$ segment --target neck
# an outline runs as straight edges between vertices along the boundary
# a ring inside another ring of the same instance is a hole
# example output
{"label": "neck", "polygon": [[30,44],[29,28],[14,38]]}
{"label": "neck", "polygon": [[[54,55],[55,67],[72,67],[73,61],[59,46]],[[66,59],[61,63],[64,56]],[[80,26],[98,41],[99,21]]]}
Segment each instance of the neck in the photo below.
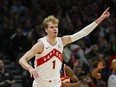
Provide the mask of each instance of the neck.
{"label": "neck", "polygon": [[55,45],[57,41],[56,38],[57,37],[51,37],[47,36],[47,40],[51,45]]}

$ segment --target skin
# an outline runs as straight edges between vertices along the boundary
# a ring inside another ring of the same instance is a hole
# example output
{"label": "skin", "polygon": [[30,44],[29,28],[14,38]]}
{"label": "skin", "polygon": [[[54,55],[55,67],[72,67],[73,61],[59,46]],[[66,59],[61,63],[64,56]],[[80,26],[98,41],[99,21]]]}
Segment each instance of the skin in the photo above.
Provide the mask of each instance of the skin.
{"label": "skin", "polygon": [[105,67],[103,63],[104,62],[98,62],[98,65],[96,69],[92,72],[92,76],[98,79],[101,79],[101,74],[99,73],[98,72]]}
{"label": "skin", "polygon": [[79,80],[73,72],[71,68],[68,66],[66,66],[65,69],[66,76],[70,78],[72,82],[73,83],[66,83],[62,82],[62,87],[81,87],[81,84]]}
{"label": "skin", "polygon": [[[101,79],[101,74],[98,72],[101,70],[105,67],[103,63],[104,62],[98,62],[98,65],[96,69],[94,71],[93,69],[92,75],[94,78]],[[111,68],[112,68],[112,72],[116,74],[116,58],[115,61],[112,61]]]}
{"label": "skin", "polygon": [[[40,41],[37,43],[28,51],[19,59],[19,63],[24,69],[29,71],[30,72],[30,76],[35,78],[35,79],[39,77],[37,76],[39,76],[34,68],[30,65],[29,65],[28,61],[32,58],[37,54],[41,54],[43,51],[43,47],[44,49],[43,43]],[[57,43],[56,38],[58,34],[58,24],[55,24],[50,21],[48,22],[48,26],[49,27],[45,28],[45,32],[47,33],[47,40],[51,45],[55,45]],[[109,17],[110,14],[108,10],[110,9],[108,7],[99,18],[95,20],[95,23],[98,24],[104,20],[105,18]],[[72,43],[71,35],[67,35],[60,38],[62,38],[63,45],[65,46],[70,43]],[[85,36],[82,34],[84,33],[78,33],[79,36],[83,35],[81,38]],[[77,40],[80,39],[78,36],[77,39]]]}

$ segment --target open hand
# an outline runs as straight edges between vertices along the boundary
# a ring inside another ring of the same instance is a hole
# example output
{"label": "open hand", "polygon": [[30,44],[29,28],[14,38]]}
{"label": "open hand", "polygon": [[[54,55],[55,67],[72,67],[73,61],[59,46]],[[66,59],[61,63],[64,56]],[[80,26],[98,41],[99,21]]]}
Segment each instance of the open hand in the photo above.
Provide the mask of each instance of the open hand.
{"label": "open hand", "polygon": [[100,69],[102,69],[106,66],[102,63],[104,62],[98,62],[98,68]]}

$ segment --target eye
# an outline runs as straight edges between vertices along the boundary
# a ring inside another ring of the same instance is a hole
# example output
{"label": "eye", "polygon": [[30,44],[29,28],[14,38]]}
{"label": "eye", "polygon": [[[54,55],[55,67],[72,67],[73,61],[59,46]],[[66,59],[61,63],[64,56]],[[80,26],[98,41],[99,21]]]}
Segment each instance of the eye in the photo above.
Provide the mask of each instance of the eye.
{"label": "eye", "polygon": [[49,27],[52,29],[55,27],[53,26]]}
{"label": "eye", "polygon": [[58,28],[58,26],[55,26],[55,28]]}

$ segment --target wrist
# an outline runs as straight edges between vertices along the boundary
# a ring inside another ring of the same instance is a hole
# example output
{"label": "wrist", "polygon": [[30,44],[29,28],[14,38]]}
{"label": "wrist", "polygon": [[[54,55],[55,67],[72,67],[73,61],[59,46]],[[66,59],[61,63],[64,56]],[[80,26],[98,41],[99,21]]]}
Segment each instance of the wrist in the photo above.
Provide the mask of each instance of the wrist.
{"label": "wrist", "polygon": [[96,24],[100,24],[104,19],[103,17],[99,17],[95,22]]}
{"label": "wrist", "polygon": [[34,69],[32,68],[34,67],[30,66],[28,67],[28,71],[30,71]]}

